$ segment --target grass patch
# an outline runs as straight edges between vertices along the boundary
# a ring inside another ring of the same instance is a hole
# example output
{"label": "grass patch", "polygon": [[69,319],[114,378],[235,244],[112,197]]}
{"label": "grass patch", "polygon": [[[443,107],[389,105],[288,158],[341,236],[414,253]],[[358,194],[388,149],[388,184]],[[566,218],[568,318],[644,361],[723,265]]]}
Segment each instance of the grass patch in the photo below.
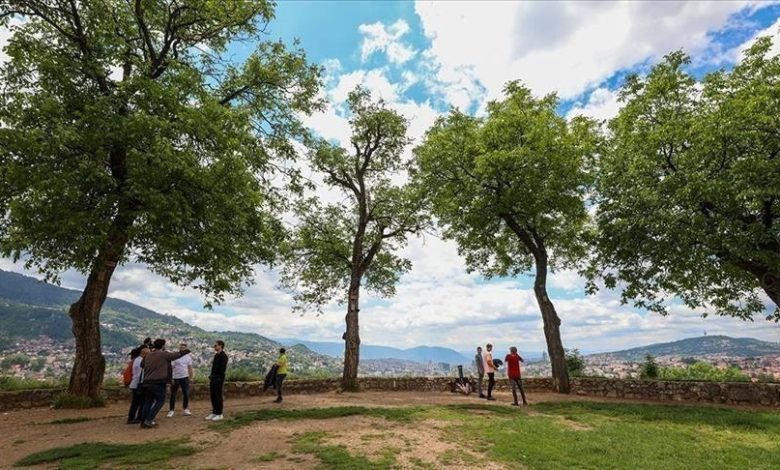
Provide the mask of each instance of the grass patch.
{"label": "grass patch", "polygon": [[196,452],[195,448],[185,445],[184,441],[153,441],[140,444],[83,443],[71,446],[56,448],[32,454],[16,462],[15,466],[20,467],[58,463],[58,468],[63,470],[80,469],[91,469],[105,464],[138,466],[167,460],[171,458],[190,455]]}
{"label": "grass patch", "polygon": [[394,421],[408,422],[412,420],[415,415],[424,411],[425,407],[383,408],[375,408],[356,406],[348,406],[344,407],[315,408],[303,409],[274,409],[252,410],[237,413],[230,418],[212,425],[214,427],[222,429],[234,429],[257,422],[272,420],[327,419],[354,416],[364,416],[382,418]]}
{"label": "grass patch", "polygon": [[16,391],[23,390],[46,389],[66,388],[68,382],[64,379],[57,380],[51,379],[46,379],[42,380],[30,378],[23,378],[4,375],[0,377],[0,391]]}
{"label": "grass patch", "polygon": [[532,469],[565,468],[601,469],[620,468],[708,469],[739,468],[763,469],[780,468],[780,415],[772,412],[757,412],[709,407],[575,402],[533,404],[529,412],[486,416],[463,411],[461,418],[445,433],[449,441],[458,442],[458,436],[471,436],[465,443],[473,452],[484,453],[492,460],[514,467],[524,466]]}
{"label": "grass patch", "polygon": [[66,424],[72,424],[84,422],[89,421],[95,418],[81,417],[77,417],[75,418],[67,418],[55,420],[47,422],[37,423],[37,424],[42,425],[46,425],[53,424],[51,425]]}
{"label": "grass patch", "polygon": [[54,399],[53,406],[56,409],[83,409],[99,407],[104,407],[106,403],[104,398],[101,395],[94,399],[87,397],[76,396],[68,393],[64,393],[59,395]]}
{"label": "grass patch", "polygon": [[268,462],[273,461],[278,459],[283,456],[275,451],[271,452],[266,454],[263,454],[253,459],[254,462]]}
{"label": "grass patch", "polygon": [[294,452],[314,455],[320,462],[319,469],[327,470],[336,469],[359,470],[366,469],[381,470],[393,468],[395,464],[394,449],[387,449],[376,461],[368,458],[369,457],[350,454],[344,445],[328,445],[323,442],[327,434],[321,431],[303,433],[298,436],[293,445]]}

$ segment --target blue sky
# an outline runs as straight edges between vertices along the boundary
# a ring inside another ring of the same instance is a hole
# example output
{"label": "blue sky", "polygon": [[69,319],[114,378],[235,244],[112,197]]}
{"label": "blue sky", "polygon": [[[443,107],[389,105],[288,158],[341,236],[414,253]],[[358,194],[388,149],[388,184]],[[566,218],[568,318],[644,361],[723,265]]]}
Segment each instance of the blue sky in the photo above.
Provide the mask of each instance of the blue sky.
{"label": "blue sky", "polygon": [[[780,4],[773,2],[469,2],[373,2],[281,1],[267,31],[269,39],[300,40],[310,60],[326,66],[325,97],[331,102],[326,112],[304,119],[318,134],[338,142],[347,139],[350,131],[343,111],[347,92],[361,83],[410,119],[410,135],[417,142],[436,116],[453,106],[479,114],[488,100],[500,97],[504,82],[521,79],[537,94],[557,92],[561,100],[559,111],[566,116],[581,114],[607,120],[619,110],[616,91],[627,73],[642,73],[666,53],[682,48],[693,57],[692,71],[700,75],[717,68],[728,68],[739,60],[740,52],[760,34],[776,36],[775,53],[780,52]],[[530,277],[488,280],[467,273],[454,244],[432,237],[411,240],[404,252],[414,263],[414,269],[400,281],[395,298],[380,300],[367,298],[361,309],[361,337],[365,343],[408,347],[425,344],[468,350],[478,344],[517,344],[520,350],[537,354],[544,349],[544,337]],[[321,316],[291,314],[291,296],[277,288],[276,273],[258,267],[255,285],[241,299],[233,299],[209,312],[201,310],[202,301],[196,293],[173,286],[136,263],[117,270],[110,294],[180,318],[207,329],[251,331],[272,337],[293,337],[322,341],[339,341],[343,330],[344,307],[332,304]],[[780,329],[776,324],[707,317],[678,306],[665,318],[620,305],[614,291],[586,297],[582,280],[573,272],[559,272],[550,278],[550,293],[562,319],[564,346],[590,351],[610,350],[710,333],[780,340]],[[66,287],[82,288],[83,276],[67,272],[62,281]],[[238,61],[251,50],[251,45],[233,45],[228,52]],[[0,259],[0,268],[23,271],[22,267]]]}

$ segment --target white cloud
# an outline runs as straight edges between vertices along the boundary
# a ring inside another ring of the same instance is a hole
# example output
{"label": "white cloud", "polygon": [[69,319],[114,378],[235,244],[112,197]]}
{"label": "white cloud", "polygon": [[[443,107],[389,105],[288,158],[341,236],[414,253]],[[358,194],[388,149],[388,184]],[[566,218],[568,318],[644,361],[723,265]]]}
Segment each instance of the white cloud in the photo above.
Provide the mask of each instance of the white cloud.
{"label": "white cloud", "polygon": [[769,52],[769,56],[775,56],[780,54],[780,17],[772,25],[767,28],[756,33],[752,38],[741,45],[731,50],[728,56],[735,62],[744,57],[744,51],[750,48],[756,42],[759,37],[770,36],[773,42],[772,47]]}
{"label": "white cloud", "polygon": [[557,91],[562,98],[572,98],[597,85],[617,71],[659,58],[670,51],[682,48],[692,54],[705,50],[709,44],[708,32],[723,29],[732,14],[751,6],[757,8],[769,3],[754,2],[457,2],[418,1],[415,6],[426,34],[433,42],[429,53],[445,68],[471,67],[476,77],[487,89],[488,98],[497,98],[507,80],[521,79],[537,93]]}
{"label": "white cloud", "polygon": [[415,50],[411,47],[402,43],[400,38],[410,31],[408,23],[401,18],[394,23],[387,26],[381,22],[377,22],[372,24],[363,24],[359,26],[359,31],[364,35],[361,47],[361,58],[364,63],[372,54],[378,52],[384,52],[390,62],[397,65],[401,65],[411,59],[416,54]]}
{"label": "white cloud", "polygon": [[580,115],[593,118],[597,120],[608,120],[616,116],[621,106],[618,97],[618,92],[604,88],[598,88],[591,93],[586,103],[578,103],[573,106],[567,114],[567,118],[571,119],[573,117]]}

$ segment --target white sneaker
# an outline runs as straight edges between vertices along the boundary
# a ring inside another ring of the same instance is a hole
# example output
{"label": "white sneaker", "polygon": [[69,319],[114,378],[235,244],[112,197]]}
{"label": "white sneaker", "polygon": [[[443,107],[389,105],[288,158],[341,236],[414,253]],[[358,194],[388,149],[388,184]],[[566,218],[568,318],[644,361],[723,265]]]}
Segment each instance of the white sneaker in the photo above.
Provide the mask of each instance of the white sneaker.
{"label": "white sneaker", "polygon": [[213,420],[213,418],[217,416],[218,415],[216,415],[212,413],[205,417],[205,420]]}
{"label": "white sneaker", "polygon": [[189,409],[184,409],[183,411],[183,415],[187,416],[191,416],[191,413]]}
{"label": "white sneaker", "polygon": [[223,415],[219,414],[221,415],[216,415],[210,420],[215,421],[220,421],[224,419]]}
{"label": "white sneaker", "polygon": [[175,413],[174,410],[170,410],[167,414],[168,419],[173,417]]}

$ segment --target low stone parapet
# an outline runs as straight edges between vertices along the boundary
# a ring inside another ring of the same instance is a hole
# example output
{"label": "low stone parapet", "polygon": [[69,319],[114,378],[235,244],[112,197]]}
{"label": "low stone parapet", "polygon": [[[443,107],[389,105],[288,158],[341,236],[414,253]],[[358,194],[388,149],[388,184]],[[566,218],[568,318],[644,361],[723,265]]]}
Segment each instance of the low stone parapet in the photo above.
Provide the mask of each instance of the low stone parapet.
{"label": "low stone parapet", "polygon": [[[688,382],[592,378],[573,378],[571,382],[572,394],[599,397],[679,402],[728,404],[773,407],[780,407],[780,384],[745,383]],[[360,390],[367,391],[449,392],[453,377],[411,377],[385,378],[365,377],[358,379]],[[64,391],[60,389],[39,389],[8,392],[0,392],[0,411],[50,406],[56,396]],[[284,382],[284,394],[310,394],[340,391],[340,378],[325,379],[292,379]],[[223,388],[226,399],[274,395],[274,389],[263,391],[263,382],[227,382]],[[551,392],[554,388],[552,378],[524,378],[523,383],[526,390]],[[129,401],[130,391],[122,386],[103,389],[106,401],[111,402]],[[209,400],[208,384],[197,383],[192,386],[191,395],[192,400]],[[506,391],[510,389],[508,381],[503,378],[496,380],[495,390]],[[482,385],[487,388],[487,379]]]}

